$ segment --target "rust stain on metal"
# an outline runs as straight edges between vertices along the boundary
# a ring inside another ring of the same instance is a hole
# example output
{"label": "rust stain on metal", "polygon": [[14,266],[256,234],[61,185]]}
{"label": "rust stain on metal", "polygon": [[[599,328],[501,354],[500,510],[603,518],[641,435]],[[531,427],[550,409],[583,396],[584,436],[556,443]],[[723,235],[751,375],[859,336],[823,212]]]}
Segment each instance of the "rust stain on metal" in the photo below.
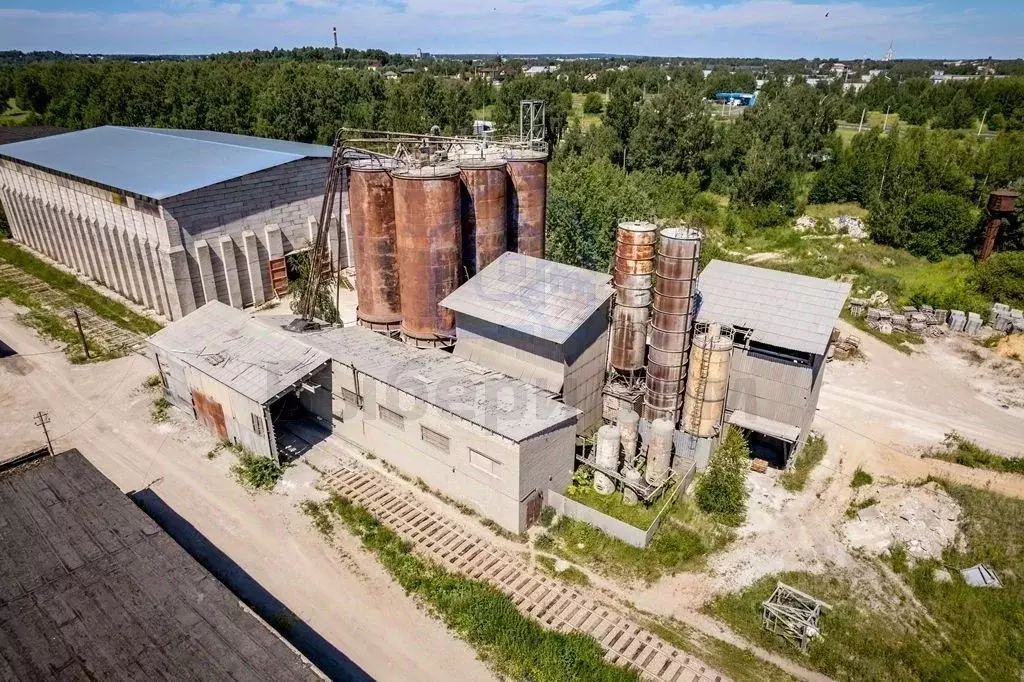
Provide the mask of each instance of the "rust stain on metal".
{"label": "rust stain on metal", "polygon": [[612,314],[611,351],[610,363],[613,368],[622,372],[634,372],[643,368],[647,349],[647,334],[650,315],[651,291],[651,274],[654,270],[655,243],[657,239],[657,229],[654,224],[643,222],[629,222],[618,225],[615,264],[613,280],[616,288],[615,307]]}
{"label": "rust stain on metal", "polygon": [[475,160],[460,163],[462,186],[462,245],[463,267],[470,278],[496,259],[507,250],[508,220],[508,185],[505,160],[492,161]]}
{"label": "rust stain on metal", "polygon": [[359,320],[369,326],[396,326],[402,318],[396,227],[392,177],[379,162],[359,164],[352,164],[349,183],[350,220],[355,261]]}
{"label": "rust stain on metal", "polygon": [[647,371],[647,389],[645,397],[644,417],[648,419],[665,418],[677,420],[682,403],[688,356],[695,312],[693,304],[700,251],[700,232],[687,228],[670,228],[662,231],[659,239],[651,323],[651,340]]}
{"label": "rust stain on metal", "polygon": [[223,408],[217,401],[198,391],[192,390],[192,401],[196,414],[197,420],[218,436],[219,440],[226,441],[228,437]]}
{"label": "rust stain on metal", "polygon": [[509,248],[519,253],[540,258],[545,256],[545,233],[547,178],[547,155],[539,152],[518,152],[509,158],[507,164],[511,194],[509,222]]}
{"label": "rust stain on metal", "polygon": [[452,340],[455,333],[455,313],[439,305],[440,301],[458,287],[461,264],[461,222],[459,169],[449,166],[423,167],[393,172],[394,199],[402,309],[402,333],[412,340],[441,343]]}

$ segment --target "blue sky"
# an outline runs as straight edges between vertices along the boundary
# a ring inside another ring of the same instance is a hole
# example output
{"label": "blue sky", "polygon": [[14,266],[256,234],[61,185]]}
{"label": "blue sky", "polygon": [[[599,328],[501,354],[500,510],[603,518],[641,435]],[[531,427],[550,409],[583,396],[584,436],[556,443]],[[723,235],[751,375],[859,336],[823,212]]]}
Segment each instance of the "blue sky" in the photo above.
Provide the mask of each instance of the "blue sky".
{"label": "blue sky", "polygon": [[1012,58],[1024,56],[1024,3],[1019,0],[985,0],[969,6],[952,0],[861,0],[854,2],[759,0],[379,0],[3,0],[0,9],[0,49],[53,50],[76,52],[198,53],[307,45],[331,45],[331,28],[336,25],[341,45],[397,51],[512,53],[563,52],[601,52],[653,55],[881,58],[892,41],[897,57],[983,57]]}

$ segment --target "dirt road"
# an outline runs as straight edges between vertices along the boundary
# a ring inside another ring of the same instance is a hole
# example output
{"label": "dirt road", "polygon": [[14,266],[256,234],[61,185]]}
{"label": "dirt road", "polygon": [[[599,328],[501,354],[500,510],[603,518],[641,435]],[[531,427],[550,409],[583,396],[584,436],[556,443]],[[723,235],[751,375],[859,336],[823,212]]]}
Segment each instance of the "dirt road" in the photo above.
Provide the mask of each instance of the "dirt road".
{"label": "dirt road", "polygon": [[71,366],[53,345],[42,341],[14,320],[15,308],[0,300],[0,340],[18,353],[0,360],[0,460],[39,446],[43,435],[31,420],[39,409],[49,413],[55,449],[77,448],[125,492],[146,489],[147,503],[171,508],[171,522],[193,528],[215,548],[213,555],[250,595],[278,610],[268,620],[301,638],[320,660],[313,660],[339,680],[491,680],[496,679],[468,645],[450,635],[445,627],[418,608],[386,574],[373,557],[363,552],[354,538],[344,537],[337,549],[327,545],[297,508],[298,502],[314,495],[315,472],[304,466],[291,467],[274,494],[249,494],[230,477],[231,454],[222,454],[211,460],[204,456],[214,446],[214,440],[189,421],[179,418],[157,425],[148,417],[154,395],[140,386],[155,370],[146,358],[135,356],[93,365]]}

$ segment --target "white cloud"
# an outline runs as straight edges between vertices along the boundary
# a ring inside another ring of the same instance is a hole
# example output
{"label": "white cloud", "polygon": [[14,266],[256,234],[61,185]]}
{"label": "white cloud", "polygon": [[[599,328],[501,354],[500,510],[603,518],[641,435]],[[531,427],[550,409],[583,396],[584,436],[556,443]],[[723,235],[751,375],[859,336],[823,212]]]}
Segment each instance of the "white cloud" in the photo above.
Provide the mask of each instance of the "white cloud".
{"label": "white cloud", "polygon": [[1005,37],[992,36],[990,24],[962,12],[944,13],[924,3],[881,6],[855,2],[832,4],[786,0],[735,0],[719,5],[663,0],[639,0],[628,9],[595,0],[304,0],[264,0],[221,2],[214,0],[170,0],[158,10],[111,12],[101,10],[78,12],[0,8],[0,34],[5,36],[6,49],[56,49],[79,52],[200,52],[331,44],[331,26],[337,26],[341,44],[408,52],[420,48],[434,52],[607,52],[672,55],[803,56],[881,56],[892,40],[900,56],[969,56],[997,51],[1011,57],[1024,51],[1024,36],[1007,28]]}

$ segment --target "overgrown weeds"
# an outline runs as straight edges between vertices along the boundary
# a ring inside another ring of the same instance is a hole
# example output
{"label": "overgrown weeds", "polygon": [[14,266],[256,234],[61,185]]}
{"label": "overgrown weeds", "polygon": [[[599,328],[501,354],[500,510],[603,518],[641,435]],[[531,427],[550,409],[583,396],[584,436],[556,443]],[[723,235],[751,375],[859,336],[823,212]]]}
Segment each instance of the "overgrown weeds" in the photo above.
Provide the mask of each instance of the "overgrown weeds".
{"label": "overgrown weeds", "polygon": [[334,529],[334,524],[327,506],[312,500],[306,500],[299,504],[300,509],[310,520],[316,530],[324,537],[329,538],[332,536]]}
{"label": "overgrown weeds", "polygon": [[160,375],[156,374],[157,375],[152,375],[146,378],[143,383],[143,386],[148,389],[152,389],[161,386],[162,382]]}
{"label": "overgrown weeds", "polygon": [[236,446],[231,449],[235,449],[239,456],[238,462],[231,467],[231,471],[242,485],[255,490],[272,491],[283,474],[283,467],[273,459],[256,454]]}
{"label": "overgrown weeds", "polygon": [[850,504],[846,511],[846,516],[851,519],[855,518],[860,510],[870,507],[877,503],[878,499],[872,496],[863,500],[852,502]]}
{"label": "overgrown weeds", "polygon": [[858,466],[854,473],[850,484],[852,488],[858,488],[873,483],[873,477],[867,472],[862,469],[862,467]]}
{"label": "overgrown weeds", "polygon": [[1024,474],[1024,458],[1013,458],[1000,456],[986,449],[955,431],[951,431],[945,435],[941,448],[932,448],[924,452],[923,456],[937,459],[958,464],[972,468],[978,468],[1018,474]]}
{"label": "overgrown weeds", "polygon": [[159,423],[167,421],[169,418],[169,410],[172,405],[162,394],[154,400],[151,412],[151,417],[152,421]]}
{"label": "overgrown weeds", "polygon": [[574,566],[569,566],[559,571],[557,567],[557,560],[551,557],[541,555],[536,558],[538,565],[542,571],[553,577],[567,583],[582,586],[589,586],[591,583],[587,575]]}
{"label": "overgrown weeds", "polygon": [[814,468],[822,461],[827,452],[827,443],[822,435],[812,434],[807,439],[792,467],[788,469],[779,476],[779,482],[787,491],[796,492],[804,489]]}

